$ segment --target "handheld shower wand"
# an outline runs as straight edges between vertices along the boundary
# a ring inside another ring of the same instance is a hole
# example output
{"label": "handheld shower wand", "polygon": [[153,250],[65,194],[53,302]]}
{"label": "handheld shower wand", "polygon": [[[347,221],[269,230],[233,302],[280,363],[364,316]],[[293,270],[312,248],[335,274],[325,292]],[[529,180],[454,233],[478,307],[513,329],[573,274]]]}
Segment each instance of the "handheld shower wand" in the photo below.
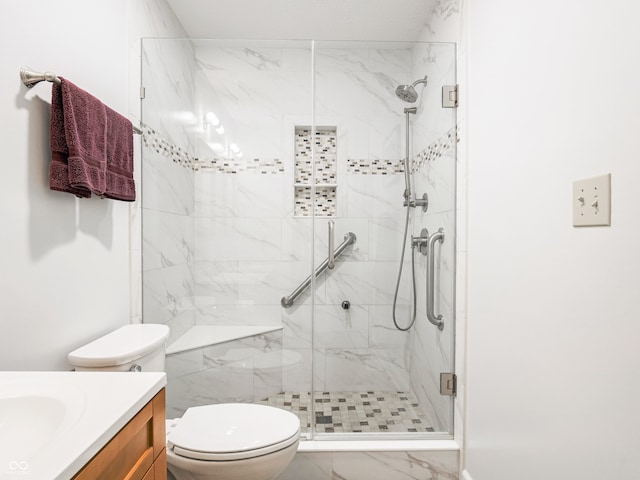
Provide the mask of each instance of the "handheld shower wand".
{"label": "handheld shower wand", "polygon": [[[406,243],[407,243],[408,227],[410,216],[410,207],[414,208],[418,206],[422,207],[423,212],[426,212],[428,207],[428,197],[426,193],[420,199],[414,198],[411,189],[410,146],[410,115],[417,113],[417,107],[409,107],[404,109],[406,120],[406,154],[404,160],[404,168],[405,188],[403,196],[404,200],[403,204],[406,208],[405,222],[402,249],[395,291],[393,300],[392,315],[393,323],[398,330],[405,331],[409,330],[414,325],[416,317],[416,289],[415,266],[415,247],[421,245],[420,241],[416,242],[412,239],[411,246],[412,292],[413,302],[411,315],[411,319],[407,327],[401,327],[398,323],[396,317],[397,302],[402,275]],[[401,85],[396,88],[396,95],[402,100],[406,102],[413,103],[417,100],[418,95],[414,87],[418,84],[427,84],[427,77],[416,81],[411,85]]]}

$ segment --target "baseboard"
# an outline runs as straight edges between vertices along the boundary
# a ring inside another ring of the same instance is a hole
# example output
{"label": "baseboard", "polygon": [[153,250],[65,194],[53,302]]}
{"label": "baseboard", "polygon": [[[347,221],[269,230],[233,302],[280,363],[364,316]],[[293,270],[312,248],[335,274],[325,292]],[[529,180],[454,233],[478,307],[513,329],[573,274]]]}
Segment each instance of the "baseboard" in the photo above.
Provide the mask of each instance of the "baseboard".
{"label": "baseboard", "polygon": [[473,480],[471,476],[466,469],[462,471],[461,480]]}

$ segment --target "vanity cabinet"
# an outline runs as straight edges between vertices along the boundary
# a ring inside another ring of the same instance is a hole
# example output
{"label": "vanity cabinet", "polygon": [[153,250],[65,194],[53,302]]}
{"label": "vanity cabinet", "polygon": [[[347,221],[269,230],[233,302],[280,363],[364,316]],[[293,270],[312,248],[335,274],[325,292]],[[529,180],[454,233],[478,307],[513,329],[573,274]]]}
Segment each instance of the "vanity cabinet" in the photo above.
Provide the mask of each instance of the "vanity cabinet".
{"label": "vanity cabinet", "polygon": [[165,428],[165,389],[163,389],[135,415],[73,478],[75,480],[166,480],[166,454],[165,445],[166,441]]}

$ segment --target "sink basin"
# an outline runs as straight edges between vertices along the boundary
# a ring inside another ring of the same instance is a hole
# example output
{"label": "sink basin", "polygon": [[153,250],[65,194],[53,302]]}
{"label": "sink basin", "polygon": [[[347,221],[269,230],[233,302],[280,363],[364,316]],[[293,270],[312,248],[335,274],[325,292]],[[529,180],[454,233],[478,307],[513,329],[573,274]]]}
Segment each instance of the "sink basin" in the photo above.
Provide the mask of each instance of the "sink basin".
{"label": "sink basin", "polygon": [[63,388],[53,383],[42,382],[32,383],[18,381],[13,383],[3,384],[0,393],[0,473],[27,473],[30,465],[44,448],[48,446],[63,432],[71,427],[81,416],[85,406],[85,396],[82,391],[74,388]]}
{"label": "sink basin", "polygon": [[20,478],[39,480],[69,480],[104,447],[107,443],[166,383],[166,375],[161,372],[131,373],[125,372],[0,372],[0,480],[13,480]]}

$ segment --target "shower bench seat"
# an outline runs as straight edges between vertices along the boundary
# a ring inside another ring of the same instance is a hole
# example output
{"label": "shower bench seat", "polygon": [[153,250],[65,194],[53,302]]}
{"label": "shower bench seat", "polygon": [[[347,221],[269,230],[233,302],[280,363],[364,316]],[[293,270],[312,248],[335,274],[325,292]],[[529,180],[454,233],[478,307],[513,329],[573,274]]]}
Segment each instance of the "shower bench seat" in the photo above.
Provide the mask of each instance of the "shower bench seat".
{"label": "shower bench seat", "polygon": [[168,346],[165,353],[168,355],[235,340],[277,331],[283,328],[281,325],[261,325],[257,326],[237,325],[196,325],[191,327],[188,331]]}

